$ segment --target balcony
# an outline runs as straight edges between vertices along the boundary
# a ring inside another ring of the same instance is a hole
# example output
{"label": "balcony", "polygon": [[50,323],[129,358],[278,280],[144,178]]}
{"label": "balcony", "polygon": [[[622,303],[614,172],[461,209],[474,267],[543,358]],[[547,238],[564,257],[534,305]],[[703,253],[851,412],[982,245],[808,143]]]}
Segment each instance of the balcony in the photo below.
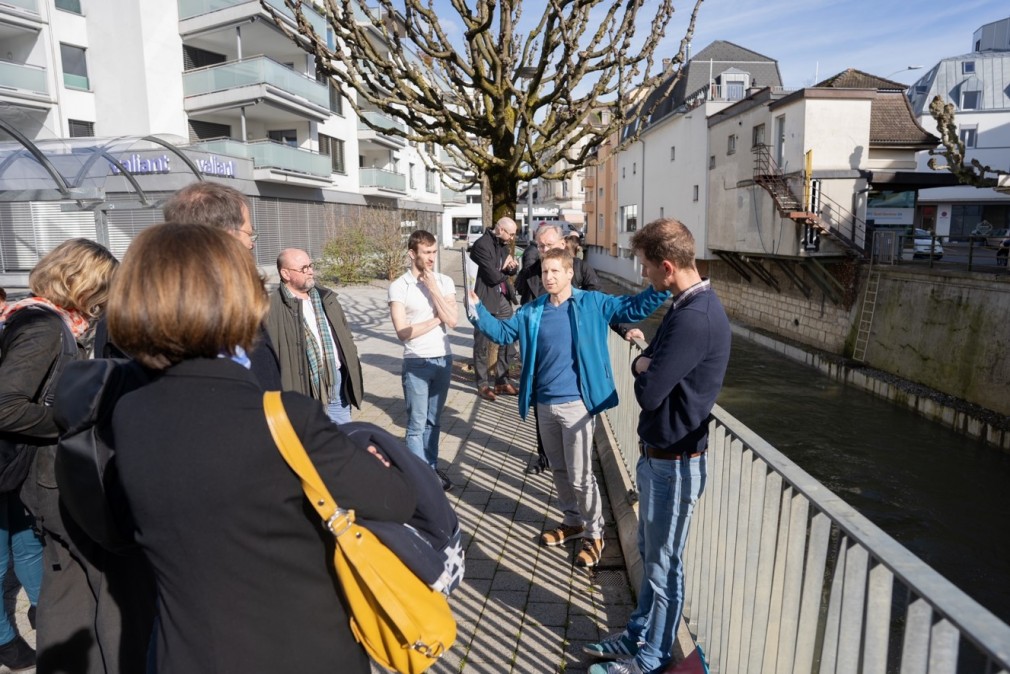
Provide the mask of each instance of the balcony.
{"label": "balcony", "polygon": [[[270,19],[270,14],[264,9],[259,0],[178,0],[180,34],[185,38],[222,30],[253,19]],[[326,19],[309,3],[303,3],[303,12],[313,29],[320,35],[326,35]],[[289,28],[297,31],[297,26],[294,13],[285,6],[284,0],[265,0],[266,4],[278,11]],[[265,49],[260,41],[256,41],[257,49]],[[279,36],[290,46],[290,40],[282,35]]]}
{"label": "balcony", "polygon": [[463,204],[467,203],[466,194],[442,186],[441,191],[442,204]]}
{"label": "balcony", "polygon": [[[206,114],[234,108],[264,106],[303,119],[321,122],[330,117],[328,89],[326,85],[263,56],[224,63],[185,72],[183,78],[186,112],[190,114]],[[277,121],[269,111],[259,110],[258,115]],[[258,111],[252,111],[254,118]]]}
{"label": "balcony", "polygon": [[0,0],[0,42],[11,35],[22,34],[26,31],[37,32],[44,22],[39,12],[38,0]]}
{"label": "balcony", "polygon": [[406,192],[406,175],[384,169],[372,168],[359,168],[359,185],[362,190],[363,194],[380,194],[386,192],[393,192],[402,194]]}
{"label": "balcony", "polygon": [[0,60],[0,102],[23,106],[49,108],[52,104],[52,99],[48,91],[47,78],[47,72],[45,68],[31,65],[13,63]]}
{"label": "balcony", "polygon": [[[406,142],[404,138],[396,136],[383,134],[372,129],[359,119],[357,125],[359,142],[371,142],[388,147],[397,148],[406,147]],[[375,125],[383,129],[394,129],[405,130],[403,123],[392,117],[376,111],[365,111],[359,116],[366,119]]]}
{"label": "balcony", "polygon": [[301,177],[316,186],[321,182],[329,183],[331,178],[331,166],[330,157],[306,150],[267,140],[263,140],[246,143],[232,139],[222,138],[195,143],[189,147],[212,153],[253,160],[256,180],[278,182],[300,182],[292,179]]}

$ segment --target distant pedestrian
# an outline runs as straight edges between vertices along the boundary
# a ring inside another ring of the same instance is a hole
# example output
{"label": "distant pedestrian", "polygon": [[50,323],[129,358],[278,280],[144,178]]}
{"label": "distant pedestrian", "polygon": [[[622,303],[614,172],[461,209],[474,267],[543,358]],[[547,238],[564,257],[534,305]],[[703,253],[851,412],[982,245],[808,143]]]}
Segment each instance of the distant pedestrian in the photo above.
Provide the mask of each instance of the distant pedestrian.
{"label": "distant pedestrian", "polygon": [[429,231],[417,230],[408,238],[408,254],[410,265],[408,271],[390,284],[388,295],[391,319],[397,336],[404,344],[402,372],[401,376],[407,415],[406,444],[413,453],[426,461],[439,476],[445,491],[451,490],[452,484],[445,472],[438,469],[438,452],[441,414],[445,405],[450,385],[453,359],[447,330],[457,326],[457,307],[454,282],[447,276],[434,271],[439,248],[435,238]]}
{"label": "distant pedestrian", "polygon": [[583,233],[575,229],[570,229],[568,233],[565,236],[565,242],[574,259],[584,259],[584,252],[582,246]]}
{"label": "distant pedestrian", "polygon": [[589,674],[638,674],[664,671],[673,660],[672,648],[683,611],[684,579],[682,555],[694,508],[704,489],[706,478],[709,416],[722,386],[730,354],[731,336],[729,321],[708,280],[701,277],[696,269],[694,238],[683,224],[670,218],[651,222],[633,236],[630,243],[641,265],[643,277],[656,289],[674,291],[673,302],[648,348],[632,362],[635,395],[641,409],[638,427],[641,454],[636,470],[639,500],[638,546],[644,567],[638,602],[623,632],[583,648],[589,655],[617,661],[592,665]]}
{"label": "distant pedestrian", "polygon": [[[231,187],[208,181],[199,181],[191,184],[177,191],[162,206],[165,221],[170,223],[207,225],[227,232],[246,248],[253,251],[258,235],[253,226],[249,202],[245,195]],[[253,372],[265,390],[281,390],[280,364],[276,350],[264,325],[258,332],[256,342],[249,354]]]}
{"label": "distant pedestrian", "polygon": [[[513,305],[516,301],[515,292],[508,280],[518,272],[519,262],[511,255],[509,244],[515,239],[517,224],[510,218],[504,217],[497,222],[494,228],[488,230],[471,245],[470,257],[477,267],[477,276],[474,289],[486,309],[499,319],[513,316]],[[518,360],[515,344],[505,344],[496,349],[497,355],[494,362],[489,362],[490,342],[479,331],[474,336],[474,365],[478,395],[485,400],[494,401],[498,394],[515,395],[519,392],[509,379],[511,366]]]}
{"label": "distant pedestrian", "polygon": [[601,496],[592,470],[593,416],[618,404],[607,344],[607,328],[610,321],[636,321],[648,317],[669,295],[650,288],[634,296],[615,297],[598,292],[572,288],[573,260],[567,250],[549,249],[541,252],[542,282],[548,294],[520,307],[514,316],[505,320],[494,317],[472,293],[470,300],[476,314],[475,328],[499,344],[520,340],[523,365],[518,398],[520,418],[525,419],[532,404],[536,406],[539,432],[548,458],[563,519],[560,525],[543,533],[540,540],[544,546],[560,546],[571,539],[584,539],[575,564],[591,568],[599,562],[604,546]]}
{"label": "distant pedestrian", "polygon": [[277,259],[277,268],[282,283],[271,296],[270,311],[266,321],[267,329],[280,358],[282,390],[299,392],[322,402],[334,423],[351,422],[351,405],[360,408],[364,396],[362,372],[356,347],[336,292],[316,285],[314,263],[304,250],[290,248],[281,251]]}

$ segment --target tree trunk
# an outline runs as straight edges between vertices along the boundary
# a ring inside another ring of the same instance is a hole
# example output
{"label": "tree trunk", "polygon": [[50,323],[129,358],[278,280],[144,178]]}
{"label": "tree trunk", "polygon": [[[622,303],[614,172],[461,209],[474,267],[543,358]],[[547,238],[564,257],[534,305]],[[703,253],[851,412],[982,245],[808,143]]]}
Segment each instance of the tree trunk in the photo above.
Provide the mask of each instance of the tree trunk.
{"label": "tree trunk", "polygon": [[491,169],[487,174],[487,184],[490,190],[492,209],[492,226],[500,219],[504,217],[515,219],[518,190],[517,178],[505,169],[499,170]]}

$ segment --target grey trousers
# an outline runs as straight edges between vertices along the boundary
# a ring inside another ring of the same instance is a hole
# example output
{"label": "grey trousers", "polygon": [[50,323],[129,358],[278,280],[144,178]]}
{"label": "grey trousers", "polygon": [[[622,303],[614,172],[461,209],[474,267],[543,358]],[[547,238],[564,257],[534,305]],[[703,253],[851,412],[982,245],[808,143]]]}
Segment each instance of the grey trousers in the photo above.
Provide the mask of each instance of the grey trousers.
{"label": "grey trousers", "polygon": [[563,513],[562,523],[566,526],[585,526],[585,537],[603,538],[603,523],[601,495],[592,468],[592,448],[595,418],[590,415],[582,400],[572,402],[557,404],[537,404],[537,414],[540,434],[553,476],[559,507]]}

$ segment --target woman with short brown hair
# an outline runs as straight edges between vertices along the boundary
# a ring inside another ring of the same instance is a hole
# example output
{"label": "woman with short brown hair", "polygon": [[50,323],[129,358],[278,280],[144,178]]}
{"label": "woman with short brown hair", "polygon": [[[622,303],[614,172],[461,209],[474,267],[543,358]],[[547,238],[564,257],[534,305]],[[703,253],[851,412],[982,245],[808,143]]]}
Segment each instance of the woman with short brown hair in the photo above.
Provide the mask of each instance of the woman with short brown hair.
{"label": "woman with short brown hair", "polygon": [[[112,341],[159,371],[151,383],[122,397],[116,406],[112,423],[119,477],[136,527],[136,540],[153,566],[158,589],[159,617],[154,640],[157,672],[216,672],[329,674],[333,672],[368,673],[369,660],[353,637],[331,565],[334,540],[305,499],[299,478],[291,471],[274,444],[263,409],[263,393],[245,358],[268,302],[251,256],[225,232],[196,225],[164,224],[145,230],[131,244],[113,288],[108,312]],[[340,507],[355,509],[358,518],[406,522],[415,510],[415,490],[398,469],[355,445],[330,421],[318,401],[289,391],[283,394],[284,407],[313,462]]]}

